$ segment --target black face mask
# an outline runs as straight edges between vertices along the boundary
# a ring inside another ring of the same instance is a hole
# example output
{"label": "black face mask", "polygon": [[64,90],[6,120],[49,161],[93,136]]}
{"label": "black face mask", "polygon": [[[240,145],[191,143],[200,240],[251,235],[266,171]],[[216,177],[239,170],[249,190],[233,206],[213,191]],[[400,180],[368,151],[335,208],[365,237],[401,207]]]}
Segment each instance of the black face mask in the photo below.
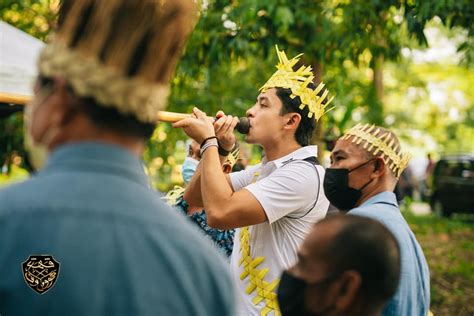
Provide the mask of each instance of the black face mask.
{"label": "black face mask", "polygon": [[277,296],[280,310],[283,316],[304,315],[311,315],[305,311],[305,297],[306,283],[301,279],[295,277],[291,275],[286,271],[284,271],[281,278],[277,292]]}
{"label": "black face mask", "polygon": [[[277,293],[277,297],[280,309],[283,316],[321,316],[326,314],[333,309],[333,307],[329,307],[317,313],[312,312],[307,310],[305,300],[306,291],[308,284],[303,280],[293,276],[286,271],[284,271],[281,278]],[[326,283],[335,279],[336,278],[332,277],[311,285],[319,285]]]}
{"label": "black face mask", "polygon": [[326,196],[332,205],[333,205],[342,211],[347,211],[353,208],[362,195],[362,190],[371,183],[373,179],[370,180],[359,189],[356,189],[349,187],[349,173],[371,162],[374,159],[370,159],[362,164],[350,170],[343,168],[336,169],[334,168],[327,168],[325,174],[323,185]]}

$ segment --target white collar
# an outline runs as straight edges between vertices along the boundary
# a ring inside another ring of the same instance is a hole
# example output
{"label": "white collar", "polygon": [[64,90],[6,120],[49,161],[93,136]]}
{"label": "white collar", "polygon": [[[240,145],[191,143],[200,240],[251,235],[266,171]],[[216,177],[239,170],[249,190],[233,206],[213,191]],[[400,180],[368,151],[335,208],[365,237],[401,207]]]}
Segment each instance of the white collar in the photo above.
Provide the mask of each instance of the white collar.
{"label": "white collar", "polygon": [[298,149],[285,156],[279,158],[268,162],[265,156],[262,160],[262,165],[264,165],[268,163],[272,163],[278,168],[279,168],[284,165],[293,160],[299,160],[304,159],[308,157],[313,156],[317,157],[318,152],[318,148],[315,144],[310,146],[305,146]]}

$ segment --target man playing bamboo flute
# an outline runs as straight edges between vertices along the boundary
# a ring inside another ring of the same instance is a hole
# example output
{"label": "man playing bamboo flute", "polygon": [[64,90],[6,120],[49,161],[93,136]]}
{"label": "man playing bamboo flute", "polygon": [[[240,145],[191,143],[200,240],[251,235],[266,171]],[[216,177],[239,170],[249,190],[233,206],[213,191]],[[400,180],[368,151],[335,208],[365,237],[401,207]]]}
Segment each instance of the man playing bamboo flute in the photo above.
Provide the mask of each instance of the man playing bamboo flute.
{"label": "man playing bamboo flute", "polygon": [[250,123],[250,130],[246,137],[247,142],[262,146],[265,156],[260,163],[240,172],[224,175],[221,165],[235,144],[234,128],[239,120],[235,117],[218,112],[216,121],[209,120],[203,112],[195,108],[193,117],[176,122],[174,127],[182,127],[187,134],[201,144],[201,162],[183,196],[190,206],[202,206],[206,211],[209,225],[220,229],[238,228],[235,234],[234,249],[231,258],[231,266],[233,278],[238,288],[238,315],[280,315],[276,293],[282,271],[295,263],[297,259],[297,250],[314,223],[325,217],[329,205],[322,188],[324,170],[317,161],[317,146],[308,146],[318,120],[325,112],[331,100],[327,100],[328,92],[322,83],[316,87],[312,82],[314,78],[311,68],[304,66],[293,70],[301,55],[289,60],[284,52],[277,49],[279,60],[277,70],[261,88],[255,104],[246,113]]}

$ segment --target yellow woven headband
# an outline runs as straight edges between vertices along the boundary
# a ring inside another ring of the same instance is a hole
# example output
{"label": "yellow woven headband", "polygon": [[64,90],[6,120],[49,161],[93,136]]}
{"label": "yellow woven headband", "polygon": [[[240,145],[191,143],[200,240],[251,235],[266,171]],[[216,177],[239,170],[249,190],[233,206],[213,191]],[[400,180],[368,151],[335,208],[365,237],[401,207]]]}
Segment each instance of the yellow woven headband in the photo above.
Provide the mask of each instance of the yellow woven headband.
{"label": "yellow woven headband", "polygon": [[364,141],[363,148],[375,156],[380,155],[388,165],[389,168],[395,175],[398,178],[407,166],[411,156],[410,154],[402,152],[399,143],[393,138],[392,133],[382,130],[374,125],[366,124],[357,124],[348,131],[342,136],[342,139],[348,139],[352,137],[352,142],[359,145]]}
{"label": "yellow woven headband", "polygon": [[[333,108],[327,109],[327,107],[331,102],[333,100],[334,96],[330,98],[327,102],[323,102],[328,97],[329,91],[324,88],[325,84],[321,82],[314,91],[307,86],[313,82],[314,77],[311,66],[301,66],[298,70],[294,71],[293,68],[301,58],[302,54],[300,54],[289,60],[284,51],[279,51],[276,45],[276,49],[279,60],[279,62],[276,66],[277,70],[270,78],[259,90],[263,92],[271,88],[287,88],[291,90],[291,98],[299,97],[301,101],[300,110],[307,106],[309,111],[308,115],[311,119],[314,115],[316,121]],[[322,91],[321,96],[317,95]]]}
{"label": "yellow woven headband", "polygon": [[226,163],[227,163],[232,167],[234,166],[237,161],[239,157],[240,152],[240,148],[235,148],[234,150],[230,152],[230,153],[227,157]]}

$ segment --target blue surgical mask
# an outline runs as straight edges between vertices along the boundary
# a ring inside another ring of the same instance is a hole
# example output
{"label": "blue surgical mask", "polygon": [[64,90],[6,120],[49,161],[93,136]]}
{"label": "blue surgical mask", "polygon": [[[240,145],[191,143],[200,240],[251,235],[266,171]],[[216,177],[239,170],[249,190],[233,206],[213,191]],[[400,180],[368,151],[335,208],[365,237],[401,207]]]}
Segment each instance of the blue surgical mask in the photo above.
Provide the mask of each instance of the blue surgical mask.
{"label": "blue surgical mask", "polygon": [[187,157],[183,163],[182,168],[182,174],[185,184],[188,184],[195,172],[199,161],[190,157]]}

